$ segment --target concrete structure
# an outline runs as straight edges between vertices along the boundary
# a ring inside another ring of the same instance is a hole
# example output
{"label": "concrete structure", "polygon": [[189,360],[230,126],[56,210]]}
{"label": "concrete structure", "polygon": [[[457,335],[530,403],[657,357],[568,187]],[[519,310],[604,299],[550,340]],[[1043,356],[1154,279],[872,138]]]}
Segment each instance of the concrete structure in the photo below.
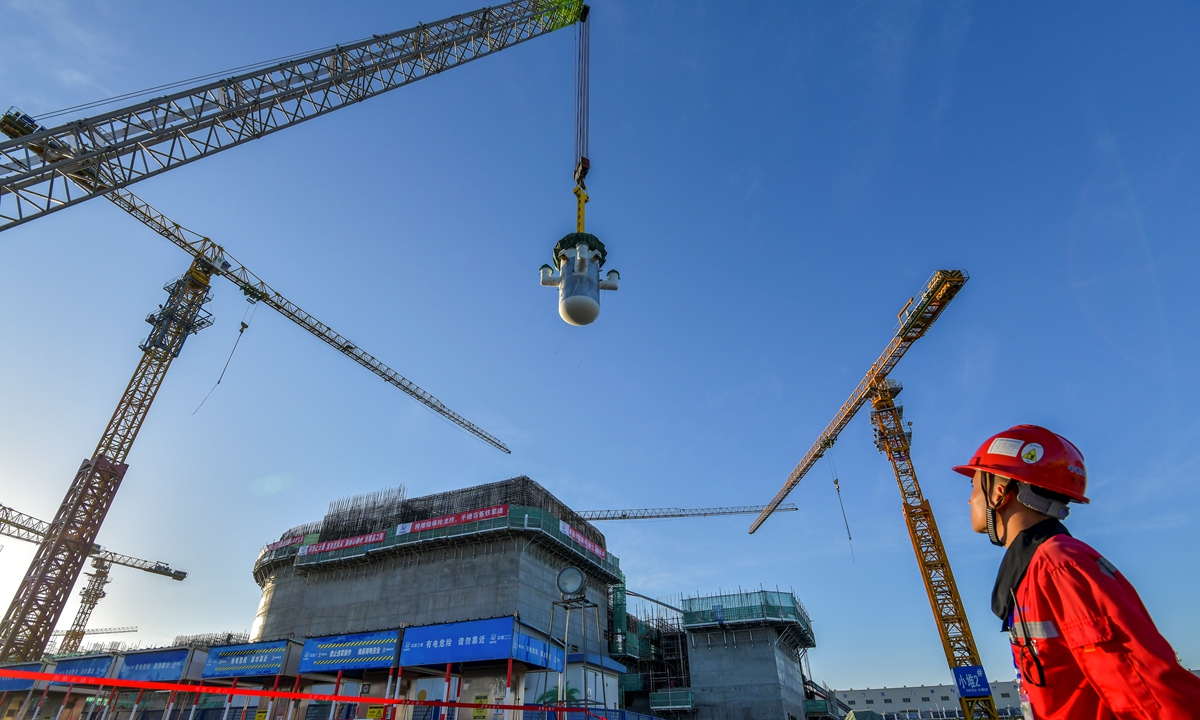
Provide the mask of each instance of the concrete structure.
{"label": "concrete structure", "polygon": [[[808,615],[792,593],[760,590],[735,593],[681,598],[678,606],[664,605],[671,613],[641,619],[627,613],[623,600],[614,601],[614,623],[622,622],[626,632],[614,638],[613,651],[618,660],[630,666],[630,673],[621,679],[628,707],[644,712],[693,716],[700,720],[742,720],[746,718],[774,718],[780,720],[802,720],[815,698],[802,670],[807,650],[816,645]],[[623,587],[615,595],[623,597]]]}
{"label": "concrete structure", "polygon": [[[836,699],[856,710],[873,710],[888,720],[898,720],[912,718],[963,718],[956,686],[952,685],[927,685],[917,687],[844,689],[835,691]],[[993,681],[990,686],[1000,717],[1022,717],[1015,681]]]}
{"label": "concrete structure", "polygon": [[[384,514],[379,525],[354,528],[382,537],[353,547],[314,552],[314,548],[350,538],[326,527],[309,540],[262,552],[253,574],[263,592],[250,640],[296,638],[517,615],[525,625],[548,633],[552,603],[560,599],[554,580],[563,566],[574,565],[585,571],[587,598],[607,609],[608,587],[620,581],[619,559],[606,552],[604,536],[531,479],[523,476],[499,483],[403,501],[393,514]],[[446,522],[415,531],[397,532],[402,526],[499,507],[505,510],[485,519],[454,523]],[[578,624],[572,629],[572,652],[583,647]],[[608,633],[606,610],[600,613],[601,638]],[[594,626],[589,633],[589,651],[598,652]]]}
{"label": "concrete structure", "polygon": [[[456,623],[508,621],[510,630],[560,654],[565,618],[561,608],[552,622],[552,608],[562,597],[556,586],[557,575],[567,565],[583,570],[586,596],[598,609],[572,615],[566,653],[602,657],[586,680],[581,669],[568,664],[567,677],[578,675],[588,700],[620,706],[615,677],[625,669],[607,656],[609,588],[622,580],[618,559],[608,553],[604,536],[533,480],[520,477],[496,483],[407,500],[399,490],[335,502],[321,521],[294,528],[263,549],[253,571],[263,593],[251,633],[251,641],[307,638],[401,628],[405,643],[422,629]],[[452,666],[451,696],[503,698],[510,691],[512,703],[525,701],[526,673],[540,676],[533,684],[541,694],[558,685],[558,673],[546,673],[546,663],[514,660],[512,690],[506,691],[507,661],[494,656],[480,661],[405,662],[401,652],[400,695],[416,699],[441,699],[446,695],[445,662]],[[375,691],[383,691],[386,669],[350,675]]]}
{"label": "concrete structure", "polygon": [[803,720],[805,697],[804,677],[801,668],[802,652],[815,646],[810,619],[792,593],[756,591],[743,593],[683,599],[683,626],[686,631],[691,683],[698,720],[741,720],[745,718],[779,718],[783,720]]}

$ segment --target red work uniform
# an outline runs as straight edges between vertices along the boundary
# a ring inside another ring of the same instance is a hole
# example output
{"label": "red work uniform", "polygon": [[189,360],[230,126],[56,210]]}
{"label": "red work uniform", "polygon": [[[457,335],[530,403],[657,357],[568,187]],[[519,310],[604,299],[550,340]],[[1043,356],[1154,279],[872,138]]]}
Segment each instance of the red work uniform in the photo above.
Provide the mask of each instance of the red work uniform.
{"label": "red work uniform", "polygon": [[993,610],[1008,610],[1003,616],[1013,644],[1014,659],[1020,672],[1022,687],[1036,720],[1157,720],[1169,718],[1200,718],[1200,679],[1179,664],[1173,650],[1157,629],[1134,588],[1117,569],[1090,546],[1070,536],[1058,520],[1048,520],[1024,531],[1008,549],[993,597]]}

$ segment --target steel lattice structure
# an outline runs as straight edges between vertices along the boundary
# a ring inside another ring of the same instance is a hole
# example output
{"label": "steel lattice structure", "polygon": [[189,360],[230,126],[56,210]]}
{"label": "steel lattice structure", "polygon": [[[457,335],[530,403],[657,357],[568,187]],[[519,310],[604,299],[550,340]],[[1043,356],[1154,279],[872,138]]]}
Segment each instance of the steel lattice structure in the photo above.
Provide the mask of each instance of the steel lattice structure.
{"label": "steel lattice structure", "polygon": [[[93,611],[100,600],[105,596],[104,587],[109,581],[108,575],[113,565],[121,565],[168,577],[180,581],[187,577],[187,573],[173,569],[166,563],[159,561],[149,561],[105,550],[98,545],[93,545],[90,553],[95,572],[87,575],[89,579],[81,594],[82,600],[70,630],[52,632],[50,636],[66,636],[59,647],[59,652],[73,652],[77,650],[85,634],[94,634],[137,631],[134,627],[88,630],[87,624]],[[0,504],[0,534],[39,544],[45,540],[51,524]]]}
{"label": "steel lattice structure", "polygon": [[432,410],[481,440],[506,453],[511,453],[504,443],[446,406],[442,402],[282,296],[211,240],[174,222],[128,190],[117,189],[106,195],[110,200],[143,223],[197,259],[205,262],[213,268],[213,274],[220,275],[237,285],[249,299],[262,302]]}
{"label": "steel lattice structure", "polygon": [[142,345],[143,355],[91,458],[82,463],[0,625],[0,663],[39,660],[60,617],[68,595],[92,550],[99,530],[127,469],[126,459],[171,362],[177,357],[187,337],[212,323],[203,306],[209,298],[211,267],[198,258],[184,275],[167,285],[168,301],[147,319],[152,325],[151,333]]}
{"label": "steel lattice structure", "polygon": [[[0,231],[213,154],[450,69],[574,23],[579,15],[583,0],[518,0],[342,46],[337,46],[0,143]],[[104,187],[72,182],[76,179],[106,178]]]}
{"label": "steel lattice structure", "polygon": [[[138,631],[138,626],[119,626],[121,627],[103,628],[89,628],[85,634],[92,635],[121,634],[126,633],[134,633]],[[52,634],[53,637],[60,637],[66,634],[66,630],[55,630]]]}
{"label": "steel lattice structure", "polygon": [[[765,509],[765,505],[735,506],[704,508],[656,508],[613,510],[590,510],[576,511],[579,516],[590,521],[680,518],[722,516],[760,513]],[[797,505],[789,503],[776,508],[776,512],[798,511]]]}
{"label": "steel lattice structure", "polygon": [[783,487],[751,525],[749,532],[754,533],[797,485],[807,473],[835,442],[842,431],[868,399],[877,379],[886,377],[916,340],[922,337],[969,278],[965,271],[942,271],[934,272],[916,303],[911,299],[901,312],[899,325],[894,337],[800,462],[789,475]]}
{"label": "steel lattice structure", "polygon": [[[898,315],[899,325],[893,338],[848,399],[790,475],[773,500],[751,525],[749,532],[754,533],[799,483],[805,475],[835,442],[841,432],[864,404],[870,400],[877,446],[891,461],[902,495],[905,519],[950,668],[980,666],[980,660],[944,547],[931,509],[921,492],[910,458],[910,439],[902,424],[902,409],[893,402],[900,385],[888,383],[888,375],[915,341],[926,333],[969,278],[965,271],[941,271],[934,273],[915,303],[911,298]],[[980,698],[960,698],[967,718],[997,718],[997,711],[991,695]]]}
{"label": "steel lattice structure", "polygon": [[[981,662],[943,543],[930,505],[923,495],[911,459],[911,433],[905,429],[903,422],[903,408],[893,400],[900,387],[880,377],[873,386],[871,419],[874,425],[876,445],[892,464],[902,497],[904,514],[915,554],[921,569],[933,613],[937,623],[949,667],[965,667],[980,666]],[[966,718],[997,718],[995,700],[989,695],[981,698],[959,697]]]}

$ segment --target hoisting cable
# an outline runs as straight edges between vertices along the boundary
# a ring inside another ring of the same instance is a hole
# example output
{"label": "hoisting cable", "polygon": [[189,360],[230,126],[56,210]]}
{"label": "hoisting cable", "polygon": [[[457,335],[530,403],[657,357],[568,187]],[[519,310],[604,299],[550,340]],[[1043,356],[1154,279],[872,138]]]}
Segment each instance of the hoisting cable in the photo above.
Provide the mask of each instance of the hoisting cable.
{"label": "hoisting cable", "polygon": [[236,339],[232,349],[222,370],[217,381],[191,415],[195,415],[219,385],[223,379],[242,336],[245,330],[249,328],[249,323],[252,319],[258,303],[252,299],[248,299],[249,306],[244,313]]}
{"label": "hoisting cable", "polygon": [[581,6],[579,18],[576,24],[576,48],[577,52],[576,75],[576,123],[574,179],[576,186],[573,192],[577,198],[577,232],[584,233],[584,206],[589,200],[586,189],[586,177],[590,169],[588,144],[590,104],[589,82],[590,48],[590,35],[588,19],[590,8],[587,4]]}
{"label": "hoisting cable", "polygon": [[852,562],[856,562],[853,549],[852,538],[844,505],[840,490],[840,486],[836,471],[836,467],[832,457],[832,453],[830,448],[830,453],[825,456],[829,464],[833,482],[838,498],[846,530],[852,558]]}

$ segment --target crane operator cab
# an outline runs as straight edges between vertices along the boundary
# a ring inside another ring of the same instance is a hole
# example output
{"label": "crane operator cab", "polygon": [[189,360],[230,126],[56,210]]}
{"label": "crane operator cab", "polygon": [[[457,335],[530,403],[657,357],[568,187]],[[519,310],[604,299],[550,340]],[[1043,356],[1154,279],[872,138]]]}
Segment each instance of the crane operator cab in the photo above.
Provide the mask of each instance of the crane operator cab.
{"label": "crane operator cab", "polygon": [[606,258],[605,246],[595,235],[584,232],[575,232],[565,236],[554,246],[553,253],[554,266],[547,264],[540,267],[540,285],[559,288],[559,313],[563,320],[572,325],[579,326],[587,325],[596,320],[600,311],[600,290],[618,290],[619,272],[610,269],[603,280],[599,277]]}

